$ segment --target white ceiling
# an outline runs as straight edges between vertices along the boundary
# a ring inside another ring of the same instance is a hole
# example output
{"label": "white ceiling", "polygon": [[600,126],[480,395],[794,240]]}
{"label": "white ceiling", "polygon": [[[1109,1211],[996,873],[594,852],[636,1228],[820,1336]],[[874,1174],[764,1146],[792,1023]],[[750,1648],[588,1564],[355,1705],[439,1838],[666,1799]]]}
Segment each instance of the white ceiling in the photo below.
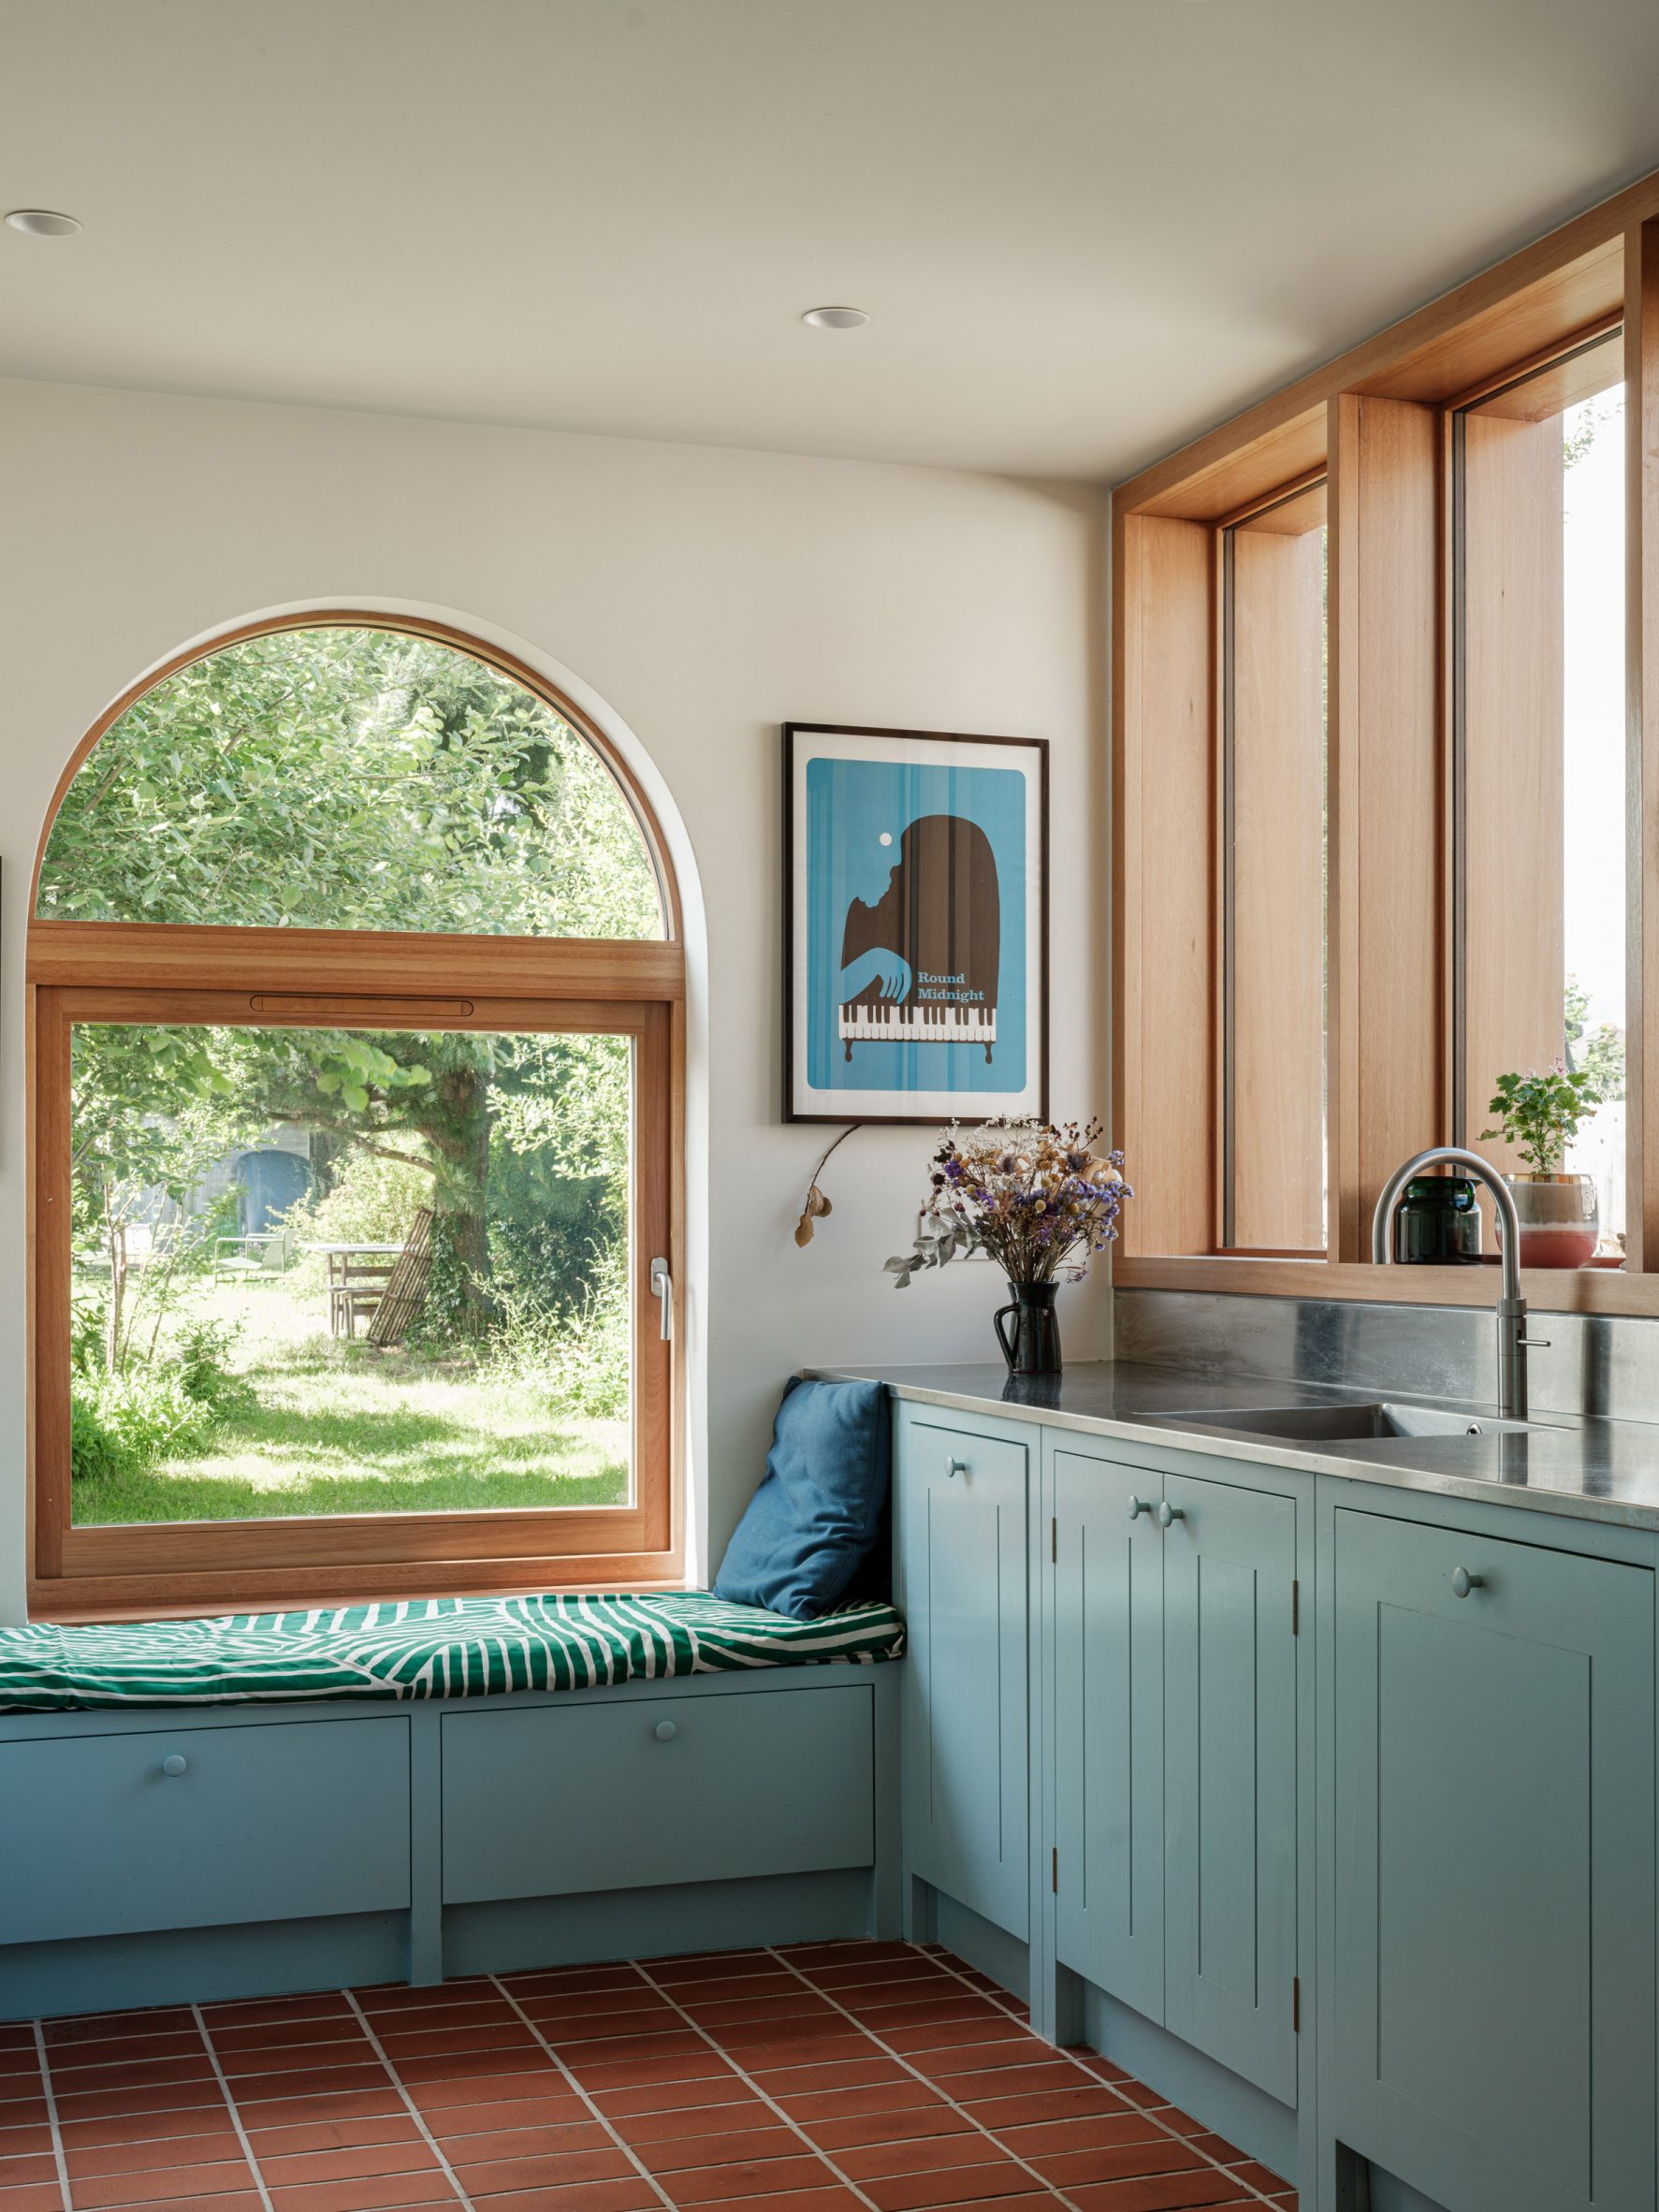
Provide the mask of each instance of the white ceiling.
{"label": "white ceiling", "polygon": [[[1116,477],[1659,163],[1659,7],[1654,0],[0,0],[0,205],[65,209],[87,226],[67,242],[0,233],[0,373],[1049,475]],[[804,329],[803,309],[850,300],[874,319],[851,335]]]}

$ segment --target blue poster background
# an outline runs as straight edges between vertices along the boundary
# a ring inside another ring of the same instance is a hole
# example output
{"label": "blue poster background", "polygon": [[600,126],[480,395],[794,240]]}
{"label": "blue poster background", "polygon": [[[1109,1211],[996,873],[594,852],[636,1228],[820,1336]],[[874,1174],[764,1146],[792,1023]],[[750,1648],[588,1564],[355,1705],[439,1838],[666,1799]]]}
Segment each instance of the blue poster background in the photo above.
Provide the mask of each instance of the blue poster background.
{"label": "blue poster background", "polygon": [[[805,884],[808,939],[808,1080],[813,1087],[831,1090],[950,1091],[990,1096],[1023,1093],[1027,1084],[1026,912],[1027,780],[1018,770],[820,758],[807,763]],[[990,1064],[981,1044],[854,1041],[850,1060],[837,1031],[843,981],[840,958],[847,913],[853,899],[874,906],[885,892],[899,856],[900,838],[910,822],[932,814],[954,815],[975,822],[990,841],[997,870],[1001,928],[997,1041]]]}

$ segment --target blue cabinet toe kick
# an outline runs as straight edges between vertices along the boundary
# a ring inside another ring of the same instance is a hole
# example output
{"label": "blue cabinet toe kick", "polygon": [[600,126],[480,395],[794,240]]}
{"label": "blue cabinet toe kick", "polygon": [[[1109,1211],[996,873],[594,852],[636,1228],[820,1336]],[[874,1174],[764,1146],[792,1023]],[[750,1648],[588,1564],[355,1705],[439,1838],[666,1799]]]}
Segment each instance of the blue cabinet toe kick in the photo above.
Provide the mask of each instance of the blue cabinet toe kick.
{"label": "blue cabinet toe kick", "polygon": [[837,1665],[504,1695],[458,1706],[302,1705],[0,1716],[0,2017],[14,2018],[248,1997],[759,1944],[897,1935],[901,1921],[897,1795],[897,1666]]}

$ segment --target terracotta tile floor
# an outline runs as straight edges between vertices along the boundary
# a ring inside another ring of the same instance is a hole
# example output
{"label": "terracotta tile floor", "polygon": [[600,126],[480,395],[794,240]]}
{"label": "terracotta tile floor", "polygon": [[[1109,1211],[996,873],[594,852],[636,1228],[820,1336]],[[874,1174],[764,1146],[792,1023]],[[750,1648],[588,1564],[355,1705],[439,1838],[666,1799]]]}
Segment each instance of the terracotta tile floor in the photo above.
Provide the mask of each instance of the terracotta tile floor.
{"label": "terracotta tile floor", "polygon": [[476,1979],[429,1989],[386,1988],[0,2026],[0,2212],[141,2206],[193,2212],[386,2212],[389,2207],[467,2205],[487,2212],[927,2212],[1059,2205],[1082,2212],[1159,2212],[1295,2205],[1288,2185],[1093,2053],[1056,2053],[1027,2032],[1020,2007],[983,1977],[939,1949],[849,1943]]}

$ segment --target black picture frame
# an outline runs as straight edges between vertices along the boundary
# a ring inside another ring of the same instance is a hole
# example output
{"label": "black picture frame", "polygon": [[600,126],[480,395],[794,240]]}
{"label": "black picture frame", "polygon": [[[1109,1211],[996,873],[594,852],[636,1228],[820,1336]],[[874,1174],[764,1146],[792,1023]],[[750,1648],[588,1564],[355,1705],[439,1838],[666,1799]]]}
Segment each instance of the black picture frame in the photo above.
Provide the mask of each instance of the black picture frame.
{"label": "black picture frame", "polygon": [[[997,1114],[1049,1116],[1050,902],[1049,742],[1046,738],[1000,736],[869,725],[791,721],[782,725],[783,997],[783,1119],[789,1123],[854,1123],[876,1126],[938,1126],[954,1119],[981,1122]],[[800,871],[805,863],[797,835],[804,760],[825,739],[864,740],[866,758],[871,745],[890,745],[897,758],[908,749],[972,748],[1015,757],[1034,769],[1036,885],[1027,882],[1026,919],[1037,1007],[1026,1000],[1028,1076],[1023,1090],[1002,1099],[982,1089],[919,1093],[911,1111],[894,1110],[885,1103],[905,1097],[899,1090],[879,1093],[883,1111],[867,1110],[868,1093],[816,1091],[805,1081],[807,997],[798,982],[806,962],[800,934],[807,927]]]}

